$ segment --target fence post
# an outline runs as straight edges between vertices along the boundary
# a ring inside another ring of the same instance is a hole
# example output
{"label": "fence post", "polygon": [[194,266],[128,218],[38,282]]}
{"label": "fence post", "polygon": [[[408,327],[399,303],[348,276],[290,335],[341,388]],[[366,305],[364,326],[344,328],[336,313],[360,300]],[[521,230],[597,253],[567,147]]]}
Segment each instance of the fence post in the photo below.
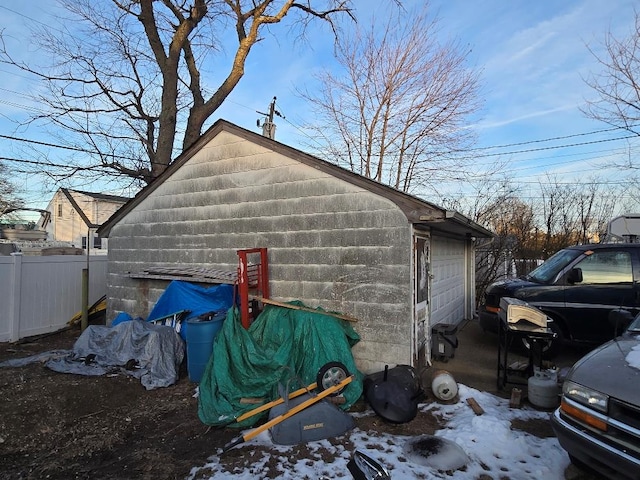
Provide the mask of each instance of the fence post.
{"label": "fence post", "polygon": [[11,292],[9,314],[9,341],[14,342],[20,339],[20,311],[21,303],[22,273],[22,253],[20,252],[10,254],[13,258],[13,267],[11,285],[12,285]]}
{"label": "fence post", "polygon": [[89,288],[89,268],[82,269],[82,285],[81,324],[81,331],[83,332],[87,329],[88,325],[88,310]]}

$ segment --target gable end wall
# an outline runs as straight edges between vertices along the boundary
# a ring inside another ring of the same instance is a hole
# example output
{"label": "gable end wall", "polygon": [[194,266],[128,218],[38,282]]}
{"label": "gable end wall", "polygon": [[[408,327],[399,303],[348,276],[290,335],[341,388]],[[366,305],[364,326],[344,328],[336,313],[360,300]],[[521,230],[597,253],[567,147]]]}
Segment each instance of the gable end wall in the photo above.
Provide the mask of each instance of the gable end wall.
{"label": "gable end wall", "polygon": [[139,272],[149,267],[178,264],[236,271],[238,249],[260,247],[269,248],[271,297],[280,300],[303,300],[306,305],[344,312],[360,319],[353,326],[363,339],[353,350],[359,367],[364,372],[379,370],[386,364],[411,364],[411,227],[404,215],[392,201],[223,131],[196,154],[112,228],[109,238],[109,319],[122,310],[144,318],[166,286],[164,281],[131,279],[127,272]]}

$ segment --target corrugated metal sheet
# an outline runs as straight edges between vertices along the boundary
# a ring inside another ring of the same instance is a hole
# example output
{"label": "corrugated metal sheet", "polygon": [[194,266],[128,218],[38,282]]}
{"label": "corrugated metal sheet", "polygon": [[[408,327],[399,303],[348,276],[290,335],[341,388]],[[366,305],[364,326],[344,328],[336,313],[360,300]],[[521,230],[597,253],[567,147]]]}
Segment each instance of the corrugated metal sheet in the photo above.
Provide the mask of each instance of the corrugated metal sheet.
{"label": "corrugated metal sheet", "polygon": [[129,274],[129,278],[142,279],[177,280],[181,280],[200,283],[205,283],[218,284],[222,283],[227,284],[236,284],[238,276],[236,272],[227,271],[197,267],[173,266],[165,266],[161,267],[156,267],[145,269],[139,272]]}

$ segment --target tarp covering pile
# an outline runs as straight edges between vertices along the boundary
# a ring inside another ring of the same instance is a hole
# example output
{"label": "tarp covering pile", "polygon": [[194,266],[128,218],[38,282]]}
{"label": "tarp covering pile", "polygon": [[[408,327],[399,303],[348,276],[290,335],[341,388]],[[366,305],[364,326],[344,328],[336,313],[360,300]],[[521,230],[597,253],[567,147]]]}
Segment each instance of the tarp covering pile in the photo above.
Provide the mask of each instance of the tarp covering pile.
{"label": "tarp covering pile", "polygon": [[46,363],[47,367],[57,372],[87,375],[102,375],[114,372],[121,372],[139,379],[144,387],[149,390],[174,384],[179,379],[179,370],[185,354],[184,342],[174,329],[166,326],[155,325],[139,320],[132,320],[110,327],[91,325],[80,335],[69,354],[63,357],[53,358]]}
{"label": "tarp covering pile", "polygon": [[[248,427],[260,420],[260,414],[239,422],[234,422],[237,417],[259,405],[241,403],[242,398],[263,398],[265,403],[276,399],[280,396],[278,390],[280,384],[291,391],[307,386],[316,381],[319,370],[328,362],[341,362],[355,378],[342,392],[346,402],[340,406],[345,410],[351,407],[362,394],[362,375],[357,369],[350,349],[361,339],[349,323],[326,314],[321,310],[313,312],[267,305],[263,311],[247,330],[242,327],[237,308],[230,309],[221,329],[214,341],[213,353],[205,369],[199,388],[199,403],[198,412],[200,420],[206,425]],[[299,302],[291,302],[292,305],[303,305]]]}

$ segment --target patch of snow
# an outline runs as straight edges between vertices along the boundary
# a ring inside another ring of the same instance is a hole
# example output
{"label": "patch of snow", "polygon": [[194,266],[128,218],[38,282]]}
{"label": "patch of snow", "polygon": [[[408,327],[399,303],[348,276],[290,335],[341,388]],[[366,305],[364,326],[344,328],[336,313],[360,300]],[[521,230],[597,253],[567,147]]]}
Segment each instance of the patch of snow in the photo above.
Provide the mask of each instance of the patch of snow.
{"label": "patch of snow", "polygon": [[[268,447],[269,453],[258,453],[249,466],[229,472],[220,463],[218,454],[213,455],[206,464],[192,469],[190,479],[197,478],[202,479],[205,471],[211,480],[224,479],[246,479],[263,478],[262,474],[274,460],[279,464],[281,480],[351,478],[347,465],[356,449],[378,462],[387,469],[392,479],[418,478],[431,479],[464,480],[476,479],[483,474],[493,478],[508,477],[523,480],[564,480],[564,471],[570,462],[567,454],[560,446],[556,438],[539,438],[524,432],[511,429],[511,420],[549,419],[550,413],[527,408],[513,409],[509,408],[509,401],[459,384],[459,402],[455,404],[428,403],[419,405],[422,411],[429,411],[444,419],[445,427],[435,433],[437,437],[456,443],[468,457],[467,465],[460,470],[448,471],[438,470],[438,466],[428,466],[412,458],[405,450],[406,445],[417,438],[382,433],[374,436],[369,432],[353,429],[345,434],[354,445],[351,451],[340,445],[333,445],[330,439],[306,443],[310,457],[298,460],[289,457],[294,447],[274,444],[267,430],[237,447],[250,450],[252,446]],[[465,401],[472,396],[484,409],[484,415],[476,415]]]}

